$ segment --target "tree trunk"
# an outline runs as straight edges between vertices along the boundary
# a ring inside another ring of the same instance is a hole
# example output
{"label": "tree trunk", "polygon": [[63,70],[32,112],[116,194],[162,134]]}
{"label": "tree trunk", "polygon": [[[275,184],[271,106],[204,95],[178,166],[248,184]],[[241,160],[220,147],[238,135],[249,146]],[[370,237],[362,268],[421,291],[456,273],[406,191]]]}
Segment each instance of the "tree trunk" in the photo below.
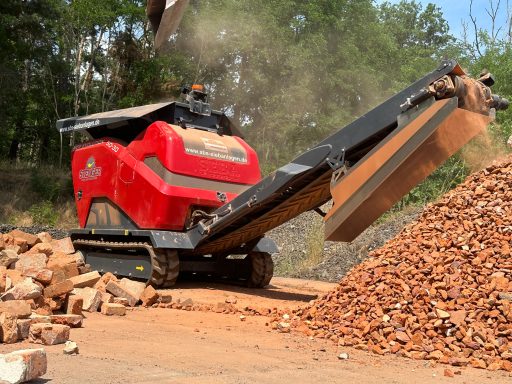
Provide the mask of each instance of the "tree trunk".
{"label": "tree trunk", "polygon": [[40,148],[40,152],[39,156],[41,164],[49,163],[49,151],[50,143],[49,139],[51,134],[47,133],[49,134],[44,134],[41,143]]}
{"label": "tree trunk", "polygon": [[[8,157],[10,162],[13,163],[17,162],[18,158],[19,149],[19,145],[20,143],[19,138],[22,132],[23,128],[23,118],[21,115],[17,120],[15,128],[14,136],[11,142]],[[24,111],[24,109],[22,113],[23,115]]]}

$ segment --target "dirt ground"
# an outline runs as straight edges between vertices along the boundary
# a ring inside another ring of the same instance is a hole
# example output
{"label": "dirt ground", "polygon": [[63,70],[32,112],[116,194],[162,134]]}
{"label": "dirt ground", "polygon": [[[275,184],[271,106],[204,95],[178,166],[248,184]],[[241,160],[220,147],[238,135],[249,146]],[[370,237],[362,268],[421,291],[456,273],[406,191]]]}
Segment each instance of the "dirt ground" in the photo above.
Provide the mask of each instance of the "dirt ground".
{"label": "dirt ground", "polygon": [[[76,356],[62,355],[63,345],[45,347],[48,355],[48,373],[36,383],[184,383],[188,384],[243,383],[356,383],[360,384],[405,383],[512,383],[512,377],[509,373],[443,366],[430,366],[430,362],[416,361],[390,356],[381,357],[346,347],[339,351],[331,341],[313,340],[299,333],[285,334],[277,333],[266,326],[267,318],[262,316],[247,316],[244,322],[236,315],[168,309],[152,309],[137,308],[123,317],[105,317],[98,313],[87,314],[83,328],[71,330],[71,339],[80,346],[80,354]],[[191,298],[195,303],[216,304],[233,295],[237,300],[237,306],[292,308],[305,303],[330,289],[333,284],[303,280],[274,278],[270,289],[258,290],[208,283],[182,283],[172,291],[174,298]],[[0,344],[0,353],[39,346],[25,342],[12,345]],[[461,373],[452,378],[444,377],[445,367]],[[351,357],[347,360],[338,360],[337,355],[346,351]]]}

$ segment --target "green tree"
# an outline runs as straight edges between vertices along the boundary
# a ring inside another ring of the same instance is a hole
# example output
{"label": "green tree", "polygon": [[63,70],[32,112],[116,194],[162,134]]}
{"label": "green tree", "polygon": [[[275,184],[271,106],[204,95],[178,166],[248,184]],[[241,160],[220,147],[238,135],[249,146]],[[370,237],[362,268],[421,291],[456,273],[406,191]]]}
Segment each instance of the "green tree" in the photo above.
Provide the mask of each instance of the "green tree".
{"label": "green tree", "polygon": [[0,102],[3,115],[1,121],[0,140],[2,144],[0,148],[1,153],[12,161],[16,160],[20,157],[28,157],[37,159],[42,153],[40,145],[33,145],[34,141],[46,134],[45,130],[40,128],[48,123],[49,115],[46,111],[44,103],[40,103],[41,88],[38,80],[45,71],[55,47],[56,27],[59,17],[58,0],[44,0],[24,1],[8,0],[0,3],[0,57],[1,95]]}
{"label": "green tree", "polygon": [[[214,104],[223,107],[244,130],[250,142],[255,144],[265,169],[273,169],[361,114],[399,89],[436,67],[442,51],[452,39],[445,36],[447,26],[438,8],[429,5],[425,10],[416,2],[403,2],[397,5],[385,4],[379,9],[372,1],[325,0],[311,1],[290,0],[276,2],[223,0],[196,2],[184,20],[182,29],[177,37],[176,46],[179,51],[188,53],[194,62],[194,80],[204,82],[211,93]],[[414,24],[414,36],[410,37],[411,30],[395,30],[396,25]]]}
{"label": "green tree", "polygon": [[[473,0],[468,4],[467,13],[470,21],[464,24],[462,36],[458,42],[464,59],[465,68],[472,76],[477,77],[483,72],[491,72],[497,82],[492,88],[493,92],[512,101],[512,20],[509,16],[504,20],[498,17],[501,14],[512,15],[512,6],[507,2],[489,0],[486,9],[486,15],[478,17],[473,13]],[[500,111],[497,115],[496,124],[491,126],[490,131],[495,144],[503,149],[507,140],[512,134],[512,108],[505,111]]]}
{"label": "green tree", "polygon": [[430,3],[425,6],[416,1],[401,0],[399,3],[393,4],[389,2],[385,2],[380,5],[379,17],[387,32],[391,35],[394,42],[395,50],[394,62],[389,63],[395,79],[395,89],[400,89],[416,80],[425,73],[429,72],[438,65],[441,60],[445,58],[457,57],[460,53],[454,37],[449,34],[449,26],[442,13],[440,7]]}

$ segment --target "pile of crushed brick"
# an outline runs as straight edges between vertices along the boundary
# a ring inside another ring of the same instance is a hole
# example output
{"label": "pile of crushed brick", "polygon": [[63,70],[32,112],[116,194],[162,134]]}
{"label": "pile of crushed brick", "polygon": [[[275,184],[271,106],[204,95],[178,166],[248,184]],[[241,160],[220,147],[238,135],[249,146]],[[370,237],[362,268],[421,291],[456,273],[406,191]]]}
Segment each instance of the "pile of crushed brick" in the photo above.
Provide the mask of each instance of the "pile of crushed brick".
{"label": "pile of crushed brick", "polygon": [[70,337],[70,328],[81,327],[83,319],[82,311],[93,312],[99,311],[106,315],[125,315],[127,307],[132,307],[141,302],[146,307],[167,299],[151,287],[146,287],[145,283],[126,279],[119,280],[109,272],[102,276],[96,271],[90,271],[89,266],[84,264],[80,254],[76,253],[69,238],[55,240],[46,232],[34,235],[16,229],[0,236],[0,342],[11,343],[26,339],[34,343],[49,345],[65,343]]}
{"label": "pile of crushed brick", "polygon": [[285,329],[290,325],[312,336],[330,339],[342,346],[352,346],[379,354],[392,353],[415,359],[427,359],[459,366],[467,365],[490,370],[512,370],[512,158],[506,158],[471,176],[464,182],[437,202],[426,207],[420,218],[403,229],[399,235],[371,254],[369,258],[344,277],[335,290],[296,312],[291,320],[275,319],[274,328]]}

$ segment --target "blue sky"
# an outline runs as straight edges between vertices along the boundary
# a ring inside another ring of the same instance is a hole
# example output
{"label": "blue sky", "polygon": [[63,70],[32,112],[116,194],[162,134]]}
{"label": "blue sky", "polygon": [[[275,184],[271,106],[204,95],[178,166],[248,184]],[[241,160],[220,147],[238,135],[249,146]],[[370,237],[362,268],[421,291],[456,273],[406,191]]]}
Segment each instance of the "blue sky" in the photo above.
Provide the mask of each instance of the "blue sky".
{"label": "blue sky", "polygon": [[[444,17],[448,22],[450,26],[450,33],[456,37],[461,38],[463,29],[462,26],[463,21],[470,23],[470,27],[473,28],[469,15],[470,0],[416,0],[425,6],[429,3],[432,3],[441,8]],[[473,16],[477,18],[477,23],[481,28],[490,30],[491,26],[491,20],[486,11],[486,9],[490,10],[491,0],[477,0],[473,0]],[[506,0],[501,0],[497,22],[496,24],[505,28],[507,19]],[[387,0],[393,3],[398,3],[400,0]],[[492,0],[495,7],[498,3],[498,0]],[[383,0],[376,1],[380,4]]]}

